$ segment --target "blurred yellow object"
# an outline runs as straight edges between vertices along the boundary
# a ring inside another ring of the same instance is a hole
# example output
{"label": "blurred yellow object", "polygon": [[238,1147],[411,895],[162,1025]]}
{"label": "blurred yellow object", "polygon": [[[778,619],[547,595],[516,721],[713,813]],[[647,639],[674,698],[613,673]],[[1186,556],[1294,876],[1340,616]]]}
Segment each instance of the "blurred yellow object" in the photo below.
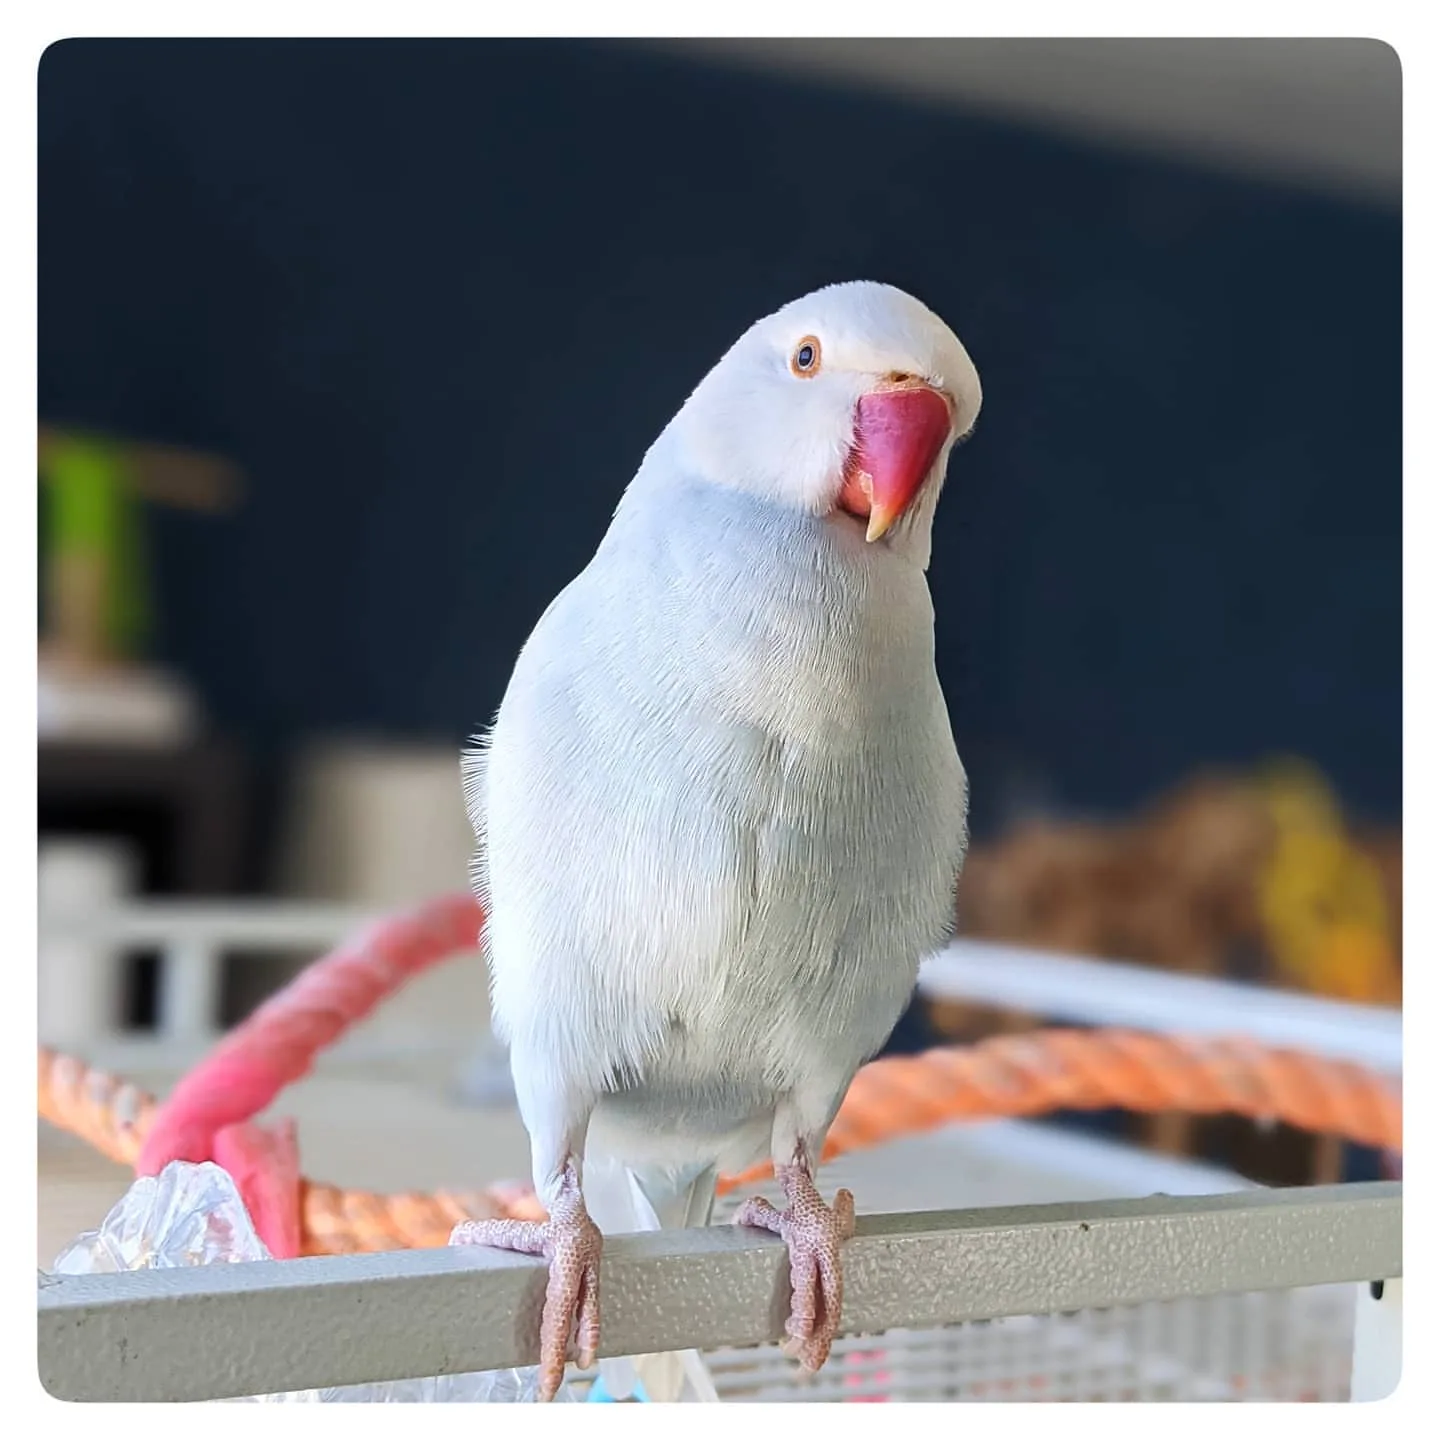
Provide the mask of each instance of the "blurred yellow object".
{"label": "blurred yellow object", "polygon": [[1276,834],[1273,850],[1259,877],[1259,906],[1277,965],[1311,992],[1361,1002],[1399,1004],[1401,979],[1380,868],[1350,840],[1339,806],[1322,776],[1311,766],[1293,760],[1270,768],[1261,778],[1260,788]]}

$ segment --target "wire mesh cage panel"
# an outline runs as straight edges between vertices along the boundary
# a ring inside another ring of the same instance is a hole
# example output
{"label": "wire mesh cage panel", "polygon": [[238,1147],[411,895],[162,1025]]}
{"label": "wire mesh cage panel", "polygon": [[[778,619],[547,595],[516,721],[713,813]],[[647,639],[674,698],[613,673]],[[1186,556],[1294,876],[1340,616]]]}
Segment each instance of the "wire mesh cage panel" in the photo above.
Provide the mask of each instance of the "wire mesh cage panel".
{"label": "wire mesh cage panel", "polygon": [[892,1402],[1346,1401],[1349,1397],[1354,1288],[1344,1285],[1171,1301],[1064,1315],[1014,1317],[925,1331],[891,1331],[879,1336],[841,1338],[822,1372],[806,1377],[775,1346],[714,1352],[705,1356],[721,1401]]}

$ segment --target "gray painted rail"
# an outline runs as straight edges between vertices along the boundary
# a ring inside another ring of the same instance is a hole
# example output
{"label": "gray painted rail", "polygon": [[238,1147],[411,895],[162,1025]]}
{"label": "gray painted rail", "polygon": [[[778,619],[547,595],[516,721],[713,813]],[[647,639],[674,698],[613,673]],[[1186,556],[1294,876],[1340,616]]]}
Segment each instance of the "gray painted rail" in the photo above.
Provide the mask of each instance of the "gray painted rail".
{"label": "gray painted rail", "polygon": [[[199,1400],[533,1364],[545,1275],[540,1261],[469,1247],[82,1277],[41,1276],[38,1289],[39,1376],[51,1395],[74,1400]],[[845,1329],[853,1333],[1208,1295],[1398,1277],[1401,1273],[1401,1185],[1385,1182],[1205,1196],[862,1217],[846,1253]],[[753,1231],[718,1227],[608,1241],[602,1275],[603,1355],[754,1344],[780,1339],[786,1311],[788,1268],[779,1240]]]}

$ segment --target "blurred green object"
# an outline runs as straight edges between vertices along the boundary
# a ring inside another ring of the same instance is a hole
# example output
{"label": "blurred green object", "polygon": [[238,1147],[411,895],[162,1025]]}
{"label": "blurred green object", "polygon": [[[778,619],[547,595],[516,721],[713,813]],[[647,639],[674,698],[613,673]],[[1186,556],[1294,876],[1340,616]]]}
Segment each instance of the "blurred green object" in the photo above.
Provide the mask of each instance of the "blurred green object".
{"label": "blurred green object", "polygon": [[228,509],[238,493],[238,474],[228,461],[170,446],[140,444],[77,430],[40,426],[38,468],[48,502],[42,509],[43,625],[47,651],[64,664],[93,667],[133,659],[150,636],[153,618],[139,500],[149,500],[207,512]]}
{"label": "blurred green object", "polygon": [[96,635],[71,637],[85,651],[97,650],[120,659],[134,654],[147,639],[151,617],[138,507],[129,479],[124,445],[84,435],[59,435],[47,454],[50,563],[73,575],[77,566],[94,567],[98,607]]}

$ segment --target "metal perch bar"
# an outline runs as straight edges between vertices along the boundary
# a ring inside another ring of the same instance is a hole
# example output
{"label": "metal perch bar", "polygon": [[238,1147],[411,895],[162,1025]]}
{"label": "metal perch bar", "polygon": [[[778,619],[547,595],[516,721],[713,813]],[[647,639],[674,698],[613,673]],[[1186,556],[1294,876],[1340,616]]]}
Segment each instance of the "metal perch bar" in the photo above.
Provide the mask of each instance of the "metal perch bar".
{"label": "metal perch bar", "polygon": [[[543,1262],[461,1247],[78,1277],[41,1276],[38,1289],[39,1373],[48,1392],[67,1401],[194,1401],[534,1364],[546,1274]],[[1401,1273],[1401,1185],[1386,1182],[1205,1196],[863,1217],[846,1252],[845,1331],[854,1334],[1184,1298],[1400,1277]],[[719,1225],[708,1229],[618,1238],[608,1243],[604,1263],[604,1355],[765,1344],[780,1339],[787,1306],[788,1268],[783,1244],[766,1234]]]}

